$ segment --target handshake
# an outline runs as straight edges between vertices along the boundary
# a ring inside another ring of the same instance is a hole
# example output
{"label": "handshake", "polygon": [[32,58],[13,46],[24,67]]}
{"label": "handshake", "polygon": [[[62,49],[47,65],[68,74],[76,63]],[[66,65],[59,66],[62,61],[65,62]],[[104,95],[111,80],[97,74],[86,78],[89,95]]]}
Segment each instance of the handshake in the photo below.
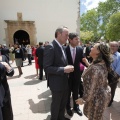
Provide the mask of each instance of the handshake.
{"label": "handshake", "polygon": [[64,73],[70,73],[74,71],[74,66],[72,65],[66,65],[68,66],[64,67]]}

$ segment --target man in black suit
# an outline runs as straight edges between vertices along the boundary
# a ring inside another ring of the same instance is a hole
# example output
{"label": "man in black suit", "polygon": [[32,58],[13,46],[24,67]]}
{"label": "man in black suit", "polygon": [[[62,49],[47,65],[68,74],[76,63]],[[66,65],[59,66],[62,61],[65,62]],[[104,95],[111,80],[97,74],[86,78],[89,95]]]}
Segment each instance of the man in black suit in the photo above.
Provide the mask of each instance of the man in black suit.
{"label": "man in black suit", "polygon": [[[79,92],[78,94],[79,88],[80,83],[81,85],[81,79],[80,66],[80,62],[84,63],[82,62],[83,54],[83,50],[82,48],[78,46],[79,40],[78,34],[76,33],[70,33],[69,36],[69,43],[71,44],[66,47],[66,52],[68,61],[68,65],[69,64],[74,66],[74,71],[69,74],[69,94],[66,108],[67,112],[68,115],[71,116],[73,115],[71,108],[70,101],[71,94],[72,92],[73,102],[74,107],[73,108],[76,113],[81,116],[82,116],[82,113],[80,109],[79,108],[79,104],[78,106],[75,102],[75,100],[79,98],[78,97]],[[83,89],[81,88],[81,92],[84,92],[82,91]]]}
{"label": "man in black suit", "polygon": [[39,49],[38,47],[36,51],[36,55],[38,58],[38,63],[40,67],[40,68],[39,71],[40,69],[39,74],[39,80],[43,80],[43,58],[44,50],[43,43],[41,42],[39,42]]}
{"label": "man in black suit", "polygon": [[74,69],[73,66],[68,65],[66,55],[64,50],[62,46],[62,45],[66,43],[69,34],[68,29],[68,28],[63,26],[56,29],[55,34],[55,40],[53,40],[51,44],[45,47],[44,56],[44,67],[46,74],[47,72],[48,78],[48,85],[50,88],[52,95],[51,112],[51,120],[65,120],[64,116],[65,112],[66,102],[67,104],[68,92],[68,73],[73,72]]}

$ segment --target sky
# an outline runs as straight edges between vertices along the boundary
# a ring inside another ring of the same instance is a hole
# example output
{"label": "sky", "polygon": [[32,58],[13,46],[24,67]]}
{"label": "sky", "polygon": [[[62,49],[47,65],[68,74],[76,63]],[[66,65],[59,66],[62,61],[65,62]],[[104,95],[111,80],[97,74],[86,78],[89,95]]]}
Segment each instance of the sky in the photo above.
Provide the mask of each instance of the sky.
{"label": "sky", "polygon": [[98,7],[98,3],[101,2],[105,2],[107,0],[81,0],[80,11],[81,16],[83,13],[84,13],[88,10],[90,10],[94,8]]}

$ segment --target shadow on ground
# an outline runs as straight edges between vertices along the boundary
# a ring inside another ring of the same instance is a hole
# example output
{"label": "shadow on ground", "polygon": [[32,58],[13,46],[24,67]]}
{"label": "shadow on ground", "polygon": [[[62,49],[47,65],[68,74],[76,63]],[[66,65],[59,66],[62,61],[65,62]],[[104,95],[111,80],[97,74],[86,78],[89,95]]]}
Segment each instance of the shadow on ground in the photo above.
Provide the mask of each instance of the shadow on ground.
{"label": "shadow on ground", "polygon": [[23,84],[26,85],[34,85],[39,83],[43,81],[37,80],[33,80],[35,79],[28,81]]}
{"label": "shadow on ground", "polygon": [[23,78],[28,79],[32,79],[37,77],[36,74],[34,74],[32,75],[26,76]]}
{"label": "shadow on ground", "polygon": [[15,75],[17,76],[8,77],[7,80],[19,78],[19,75]]}
{"label": "shadow on ground", "polygon": [[105,112],[104,113],[104,118],[106,118],[106,120],[118,120],[120,116],[119,117],[119,113],[117,109],[119,109],[120,107],[120,102],[118,102],[114,101],[111,106],[111,107],[106,108]]}
{"label": "shadow on ground", "polygon": [[[44,92],[37,97],[41,100],[37,103],[36,103],[31,99],[28,100],[29,105],[30,105],[29,109],[34,113],[46,113],[50,112],[51,96],[50,98],[51,92],[48,90]],[[45,120],[50,120],[48,118]]]}

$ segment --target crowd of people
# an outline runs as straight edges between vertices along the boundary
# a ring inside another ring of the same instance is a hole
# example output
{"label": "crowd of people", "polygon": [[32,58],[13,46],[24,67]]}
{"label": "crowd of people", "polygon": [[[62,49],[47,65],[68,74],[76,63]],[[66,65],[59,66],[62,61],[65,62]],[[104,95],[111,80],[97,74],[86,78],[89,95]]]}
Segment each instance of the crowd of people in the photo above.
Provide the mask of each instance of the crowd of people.
{"label": "crowd of people", "polygon": [[[112,104],[114,99],[116,87],[117,87],[118,80],[120,76],[120,42],[115,41],[109,42],[111,43],[101,42],[93,43],[89,42],[89,43],[83,46],[80,42],[79,35],[76,33],[69,33],[68,27],[62,26],[57,28],[55,32],[55,38],[50,44],[47,40],[44,45],[43,42],[39,42],[39,44],[35,46],[28,45],[24,46],[17,43],[7,48],[5,44],[0,46],[0,120],[13,120],[13,115],[11,101],[9,86],[7,82],[7,76],[13,76],[14,72],[13,67],[12,69],[11,65],[15,60],[19,73],[18,77],[20,77],[23,73],[22,69],[23,65],[23,61],[25,61],[28,57],[28,65],[32,65],[32,60],[35,60],[36,75],[39,80],[43,80],[43,69],[47,80],[47,84],[51,91],[52,96],[51,111],[51,120],[69,120],[74,115],[73,111],[80,116],[84,115],[90,120],[102,120],[104,111],[106,107],[110,107]],[[113,83],[114,84],[109,84],[108,75],[110,69],[113,69],[117,76],[117,82]],[[84,108],[83,113],[80,109],[80,105],[84,104]],[[71,106],[71,97],[73,102],[73,106]],[[10,59],[12,62],[10,65]],[[67,42],[68,39],[68,44]]]}

